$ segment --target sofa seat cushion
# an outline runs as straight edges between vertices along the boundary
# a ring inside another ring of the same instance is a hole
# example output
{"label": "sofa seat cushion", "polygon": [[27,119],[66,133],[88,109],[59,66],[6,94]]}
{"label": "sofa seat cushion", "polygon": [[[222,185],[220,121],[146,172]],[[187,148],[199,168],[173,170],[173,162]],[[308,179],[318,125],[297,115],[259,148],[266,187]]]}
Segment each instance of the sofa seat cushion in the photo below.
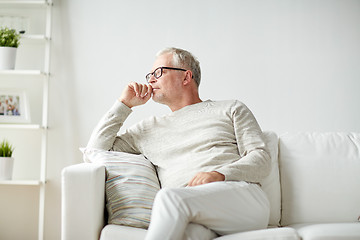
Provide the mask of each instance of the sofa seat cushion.
{"label": "sofa seat cushion", "polygon": [[[272,228],[261,230],[251,231],[233,234],[228,235],[215,238],[215,240],[277,240],[300,240],[300,239],[295,229],[288,227],[284,227],[282,228]],[[141,240],[145,239],[146,234],[147,230],[139,228],[117,225],[111,225],[111,224],[104,227],[101,233],[100,240],[111,240],[115,239],[128,240]]]}
{"label": "sofa seat cushion", "polygon": [[101,232],[100,240],[112,240],[116,239],[127,240],[141,240],[145,239],[146,234],[147,230],[140,228],[131,227],[127,226],[110,224],[104,227]]}
{"label": "sofa seat cushion", "polygon": [[297,230],[302,240],[360,240],[360,223],[355,222],[353,223],[337,223],[315,224],[296,224],[290,226]]}
{"label": "sofa seat cushion", "polygon": [[295,229],[288,227],[284,227],[280,228],[272,228],[260,230],[243,232],[234,234],[227,235],[216,238],[214,239],[219,240],[300,240],[299,236],[296,231]]}

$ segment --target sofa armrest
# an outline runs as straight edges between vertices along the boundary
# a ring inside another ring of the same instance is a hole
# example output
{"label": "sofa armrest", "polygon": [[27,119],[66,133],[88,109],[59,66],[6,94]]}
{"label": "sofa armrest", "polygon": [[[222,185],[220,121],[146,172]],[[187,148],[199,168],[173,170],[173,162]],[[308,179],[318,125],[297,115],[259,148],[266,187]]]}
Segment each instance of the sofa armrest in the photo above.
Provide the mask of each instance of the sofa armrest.
{"label": "sofa armrest", "polygon": [[98,240],[104,224],[105,192],[105,168],[103,165],[91,163],[83,163],[64,168],[62,172],[62,226],[61,228],[62,240],[77,240],[81,239],[92,240]]}

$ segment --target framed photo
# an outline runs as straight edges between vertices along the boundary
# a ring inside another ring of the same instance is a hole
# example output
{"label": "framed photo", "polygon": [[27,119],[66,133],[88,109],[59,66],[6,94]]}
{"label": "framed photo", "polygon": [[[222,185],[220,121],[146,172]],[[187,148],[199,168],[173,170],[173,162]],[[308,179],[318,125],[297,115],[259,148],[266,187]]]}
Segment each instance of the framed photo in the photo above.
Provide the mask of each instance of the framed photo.
{"label": "framed photo", "polygon": [[7,89],[9,90],[0,89],[0,123],[30,123],[30,116],[29,105],[26,94],[25,90],[15,89]]}

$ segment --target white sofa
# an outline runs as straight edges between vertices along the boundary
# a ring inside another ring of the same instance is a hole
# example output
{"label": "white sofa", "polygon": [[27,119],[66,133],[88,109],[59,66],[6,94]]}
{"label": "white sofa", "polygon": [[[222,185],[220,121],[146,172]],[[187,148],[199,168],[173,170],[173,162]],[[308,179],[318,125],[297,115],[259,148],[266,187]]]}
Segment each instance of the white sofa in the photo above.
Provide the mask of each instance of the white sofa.
{"label": "white sofa", "polygon": [[[284,134],[279,137],[274,132],[265,132],[266,140],[271,151],[273,165],[271,174],[262,182],[263,189],[268,195],[271,206],[271,212],[269,228],[263,230],[244,232],[215,238],[219,240],[260,239],[273,239],[290,240],[294,239],[313,240],[360,240],[360,133],[300,133]],[[62,240],[93,240],[97,239],[106,240],[131,240],[144,239],[147,230],[117,225],[107,225],[105,218],[106,214],[105,205],[105,168],[102,164],[84,163],[66,167],[62,173]]]}

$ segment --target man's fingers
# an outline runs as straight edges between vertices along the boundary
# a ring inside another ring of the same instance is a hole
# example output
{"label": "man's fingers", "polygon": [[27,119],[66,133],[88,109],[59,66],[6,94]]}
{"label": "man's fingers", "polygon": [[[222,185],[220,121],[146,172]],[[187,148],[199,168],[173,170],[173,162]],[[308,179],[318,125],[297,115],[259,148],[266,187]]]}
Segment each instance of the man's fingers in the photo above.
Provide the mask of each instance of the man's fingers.
{"label": "man's fingers", "polygon": [[194,177],[189,181],[188,186],[194,186],[194,183],[195,177]]}
{"label": "man's fingers", "polygon": [[148,94],[152,92],[152,87],[150,85],[135,83],[137,82],[134,82],[130,83],[130,86],[133,90],[136,96],[139,97],[143,98],[144,97]]}
{"label": "man's fingers", "polygon": [[124,89],[122,94],[119,98],[119,102],[120,101],[126,105],[131,108],[135,106],[142,105],[144,104],[151,98],[152,94],[152,88],[150,85],[135,83],[137,82],[132,82],[128,84],[127,88]]}
{"label": "man's fingers", "polygon": [[146,90],[145,94],[143,98],[146,99],[147,102],[151,97],[152,93],[152,89],[151,85],[147,85],[147,92]]}
{"label": "man's fingers", "polygon": [[148,89],[147,93],[150,97],[151,96],[152,90],[152,86],[151,85],[147,85]]}
{"label": "man's fingers", "polygon": [[188,186],[194,186],[199,185],[202,183],[200,182],[201,180],[199,176],[200,175],[196,175],[189,181]]}
{"label": "man's fingers", "polygon": [[139,85],[135,82],[133,82],[129,84],[130,88],[132,88],[136,96],[139,96]]}
{"label": "man's fingers", "polygon": [[188,186],[193,186],[200,185],[212,182],[219,181],[223,181],[225,180],[225,176],[218,172],[214,171],[212,172],[201,172],[197,174],[189,181]]}
{"label": "man's fingers", "polygon": [[149,86],[147,85],[142,85],[141,88],[140,98],[141,96],[142,98],[146,96],[148,92]]}

